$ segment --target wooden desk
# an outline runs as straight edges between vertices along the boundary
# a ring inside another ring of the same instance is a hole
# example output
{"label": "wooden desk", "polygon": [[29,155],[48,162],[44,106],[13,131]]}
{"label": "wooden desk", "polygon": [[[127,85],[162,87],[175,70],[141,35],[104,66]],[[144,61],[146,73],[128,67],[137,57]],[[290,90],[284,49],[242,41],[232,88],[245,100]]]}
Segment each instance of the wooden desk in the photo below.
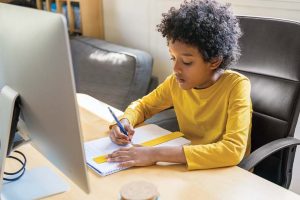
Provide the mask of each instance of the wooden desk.
{"label": "wooden desk", "polygon": [[[252,199],[268,199],[289,200],[296,199],[300,200],[300,196],[255,175],[237,167],[231,167],[218,169],[206,170],[187,171],[185,165],[161,166],[157,166],[133,168],[126,170],[104,177],[95,174],[92,170],[88,169],[88,173],[90,182],[91,194],[86,194],[82,191],[60,172],[37,151],[29,144],[21,146],[20,150],[25,153],[28,158],[28,168],[47,165],[67,180],[70,184],[71,189],[67,192],[47,198],[53,200],[81,200],[100,199],[117,200],[120,189],[123,185],[131,181],[144,180],[152,183],[156,185],[160,194],[160,200],[179,200],[202,199],[209,200],[226,199],[231,200]],[[106,135],[109,116],[105,116],[101,110],[106,109],[105,104],[100,103],[88,96],[78,94],[78,100],[80,108],[81,123],[85,140],[94,139]]]}

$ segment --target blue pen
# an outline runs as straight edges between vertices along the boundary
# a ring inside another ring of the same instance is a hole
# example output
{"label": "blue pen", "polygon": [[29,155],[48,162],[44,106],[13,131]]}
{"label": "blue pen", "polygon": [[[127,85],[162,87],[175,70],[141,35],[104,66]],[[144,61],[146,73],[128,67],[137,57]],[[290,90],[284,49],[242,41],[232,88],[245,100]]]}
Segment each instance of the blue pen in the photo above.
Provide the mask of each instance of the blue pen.
{"label": "blue pen", "polygon": [[110,108],[109,106],[108,108],[109,110],[117,124],[123,134],[124,133],[127,137],[128,135],[128,134],[124,127],[123,127],[121,123],[118,119],[114,113]]}

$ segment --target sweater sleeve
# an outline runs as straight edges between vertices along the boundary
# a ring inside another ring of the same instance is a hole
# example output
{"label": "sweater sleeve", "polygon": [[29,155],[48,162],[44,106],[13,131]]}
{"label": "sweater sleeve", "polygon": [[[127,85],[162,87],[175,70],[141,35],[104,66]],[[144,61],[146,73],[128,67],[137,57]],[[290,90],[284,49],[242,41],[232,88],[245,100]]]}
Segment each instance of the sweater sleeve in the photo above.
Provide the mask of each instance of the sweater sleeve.
{"label": "sweater sleeve", "polygon": [[243,79],[236,84],[233,88],[230,94],[229,99],[229,103],[227,113],[228,115],[226,124],[226,128],[225,132],[220,141],[211,144],[199,145],[184,146],[184,152],[186,157],[188,169],[190,170],[199,169],[204,169],[231,166],[237,165],[243,158],[245,154],[247,146],[248,139],[251,127],[252,108],[250,96],[250,89],[251,91],[250,81],[247,79]]}
{"label": "sweater sleeve", "polygon": [[134,126],[144,121],[149,118],[155,114],[160,112],[172,106],[173,105],[172,101],[171,90],[171,80],[172,76],[170,76],[154,90],[150,93],[142,98],[135,101],[130,104],[125,111],[123,116],[119,117],[122,118],[127,118],[132,125],[133,126]]}

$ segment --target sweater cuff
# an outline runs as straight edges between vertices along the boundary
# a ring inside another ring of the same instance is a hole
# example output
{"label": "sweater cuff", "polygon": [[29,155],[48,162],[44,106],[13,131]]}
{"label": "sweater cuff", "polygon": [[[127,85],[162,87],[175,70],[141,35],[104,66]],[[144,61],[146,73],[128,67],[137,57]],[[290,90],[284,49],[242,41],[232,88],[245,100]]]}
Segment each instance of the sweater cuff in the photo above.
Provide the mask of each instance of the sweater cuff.
{"label": "sweater cuff", "polygon": [[[130,120],[126,117],[124,115],[117,118],[119,119],[117,120],[121,121],[123,119],[127,119],[130,123],[131,124]],[[115,121],[114,121],[110,123],[109,125],[109,129],[110,131],[112,127],[118,123]]]}
{"label": "sweater cuff", "polygon": [[190,149],[194,147],[190,145],[185,145],[184,144],[183,149],[187,163],[187,169],[190,170],[194,170],[198,168],[193,164],[194,163],[193,161],[193,157],[191,152],[192,150]]}

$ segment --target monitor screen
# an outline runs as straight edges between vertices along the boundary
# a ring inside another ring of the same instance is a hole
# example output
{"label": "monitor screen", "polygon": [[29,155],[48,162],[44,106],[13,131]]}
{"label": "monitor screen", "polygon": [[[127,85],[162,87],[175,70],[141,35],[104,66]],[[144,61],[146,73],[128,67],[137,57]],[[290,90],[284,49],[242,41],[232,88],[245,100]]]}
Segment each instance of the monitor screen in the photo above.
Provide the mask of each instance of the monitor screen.
{"label": "monitor screen", "polygon": [[20,121],[24,126],[19,126],[19,132],[27,130],[33,146],[38,150],[51,162],[81,188],[87,192],[89,191],[86,170],[81,129],[79,121],[79,115],[75,93],[75,85],[71,57],[70,53],[68,32],[66,26],[66,20],[62,15],[43,11],[0,3],[0,90],[5,84],[20,94]]}

